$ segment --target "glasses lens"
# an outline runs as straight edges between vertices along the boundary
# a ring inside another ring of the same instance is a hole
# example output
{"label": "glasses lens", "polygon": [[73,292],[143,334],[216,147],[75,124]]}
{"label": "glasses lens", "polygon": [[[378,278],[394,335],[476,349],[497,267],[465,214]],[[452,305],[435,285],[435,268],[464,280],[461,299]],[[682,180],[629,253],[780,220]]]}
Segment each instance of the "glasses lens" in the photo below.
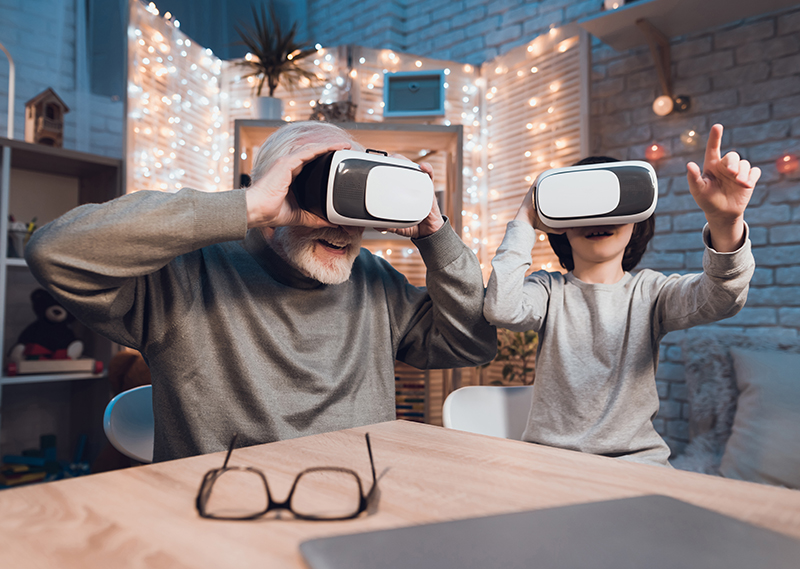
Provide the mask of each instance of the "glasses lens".
{"label": "glasses lens", "polygon": [[266,511],[268,502],[268,493],[263,479],[258,473],[246,470],[231,469],[223,471],[215,480],[208,496],[205,507],[205,513],[213,517],[230,518],[245,518],[261,514]]}
{"label": "glasses lens", "polygon": [[336,470],[321,469],[303,473],[298,480],[291,501],[291,510],[298,515],[324,519],[333,519],[349,517],[354,515],[358,512],[361,498],[361,492],[358,479],[353,473]]}

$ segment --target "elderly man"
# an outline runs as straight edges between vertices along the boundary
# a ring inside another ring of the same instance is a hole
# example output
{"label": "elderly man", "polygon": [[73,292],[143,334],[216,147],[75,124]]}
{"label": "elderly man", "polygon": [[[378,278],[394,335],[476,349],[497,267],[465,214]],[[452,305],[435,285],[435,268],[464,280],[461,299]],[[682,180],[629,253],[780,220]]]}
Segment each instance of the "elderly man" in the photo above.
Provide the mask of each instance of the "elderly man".
{"label": "elderly man", "polygon": [[360,248],[363,228],[335,226],[299,208],[289,192],[289,185],[305,163],[326,152],[348,148],[361,149],[342,129],[326,123],[292,123],[281,128],[266,141],[255,157],[250,188],[210,194],[187,189],[174,194],[144,191],[129,194],[106,203],[80,206],[37,231],[26,248],[26,257],[33,273],[78,319],[115,342],[140,350],[152,370],[156,462],[225,449],[235,431],[242,444],[262,443],[394,419],[394,359],[425,369],[474,366],[492,359],[496,348],[495,330],[482,316],[484,288],[478,261],[443,218],[435,201],[427,218],[414,228],[396,230],[414,241],[427,267],[427,288],[416,288],[382,259]]}

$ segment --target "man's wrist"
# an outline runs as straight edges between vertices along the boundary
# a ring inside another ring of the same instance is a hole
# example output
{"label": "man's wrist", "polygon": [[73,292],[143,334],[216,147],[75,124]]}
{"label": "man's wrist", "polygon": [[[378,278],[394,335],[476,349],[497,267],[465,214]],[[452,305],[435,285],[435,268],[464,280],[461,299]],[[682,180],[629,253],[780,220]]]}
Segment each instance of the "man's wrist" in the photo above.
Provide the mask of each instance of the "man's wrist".
{"label": "man's wrist", "polygon": [[419,236],[420,238],[429,236],[439,231],[444,225],[444,220],[442,217],[438,217],[438,218],[434,220],[428,221],[427,220],[419,225]]}
{"label": "man's wrist", "polygon": [[245,191],[246,202],[247,224],[248,228],[269,226],[274,217],[267,216],[264,212],[265,208],[259,202],[259,196],[251,190],[249,189]]}

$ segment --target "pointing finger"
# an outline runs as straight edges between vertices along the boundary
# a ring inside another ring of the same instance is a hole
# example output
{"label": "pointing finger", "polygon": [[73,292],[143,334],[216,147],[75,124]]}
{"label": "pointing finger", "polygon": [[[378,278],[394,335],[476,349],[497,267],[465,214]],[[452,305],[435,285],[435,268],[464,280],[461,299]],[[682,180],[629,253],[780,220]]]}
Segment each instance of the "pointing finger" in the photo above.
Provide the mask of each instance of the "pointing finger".
{"label": "pointing finger", "polygon": [[723,126],[719,124],[716,124],[712,126],[708,139],[704,159],[704,168],[707,169],[715,162],[720,160],[721,154],[720,150],[723,131]]}

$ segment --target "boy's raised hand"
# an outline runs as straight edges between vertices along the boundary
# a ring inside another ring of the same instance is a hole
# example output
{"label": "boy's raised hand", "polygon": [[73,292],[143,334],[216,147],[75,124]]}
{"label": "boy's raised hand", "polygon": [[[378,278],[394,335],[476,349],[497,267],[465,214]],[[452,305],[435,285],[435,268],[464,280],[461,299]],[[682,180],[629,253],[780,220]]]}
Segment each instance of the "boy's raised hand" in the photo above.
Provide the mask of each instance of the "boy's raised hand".
{"label": "boy's raised hand", "polygon": [[733,252],[741,246],[744,235],[743,215],[762,171],[757,167],[752,167],[747,160],[742,160],[736,152],[729,152],[723,157],[721,153],[722,125],[716,123],[710,130],[704,158],[703,171],[693,162],[687,163],[687,179],[691,193],[698,205],[703,211],[709,224],[713,247],[720,252]]}
{"label": "boy's raised hand", "polygon": [[566,229],[554,229],[544,224],[539,217],[534,204],[534,193],[538,177],[531,186],[522,203],[514,219],[520,221],[526,222],[530,224],[537,230],[548,233],[557,234],[561,234],[565,233]]}

